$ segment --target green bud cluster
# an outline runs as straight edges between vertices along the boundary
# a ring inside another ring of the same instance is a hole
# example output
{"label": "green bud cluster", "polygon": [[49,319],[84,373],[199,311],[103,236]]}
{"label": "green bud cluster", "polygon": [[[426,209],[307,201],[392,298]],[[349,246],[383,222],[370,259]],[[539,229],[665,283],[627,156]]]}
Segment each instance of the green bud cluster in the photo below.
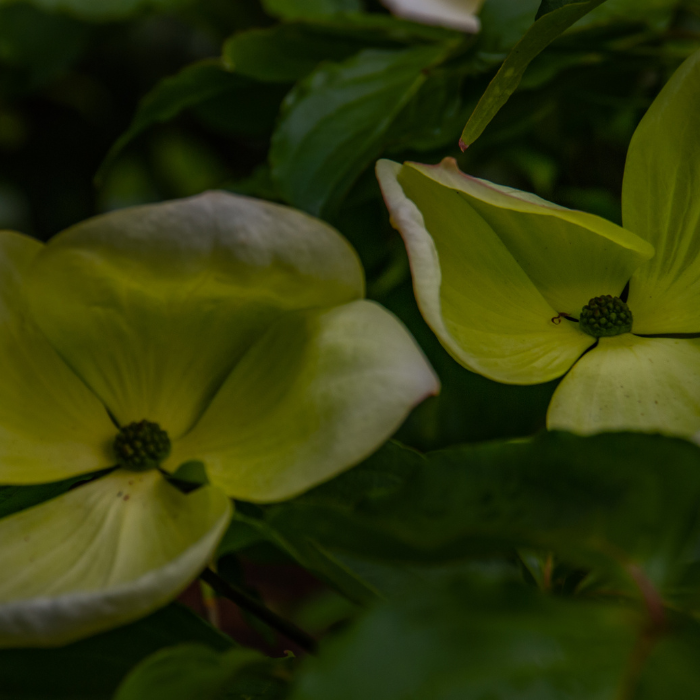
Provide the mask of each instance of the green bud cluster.
{"label": "green bud cluster", "polygon": [[138,422],[134,422],[120,429],[114,442],[114,449],[118,462],[122,467],[136,471],[142,471],[158,467],[161,462],[168,457],[171,447],[171,443],[167,432],[161,429],[159,424],[143,420]]}
{"label": "green bud cluster", "polygon": [[609,295],[603,295],[592,299],[582,309],[579,320],[581,330],[594,337],[607,337],[619,335],[631,331],[633,318],[630,310],[626,303],[617,297]]}

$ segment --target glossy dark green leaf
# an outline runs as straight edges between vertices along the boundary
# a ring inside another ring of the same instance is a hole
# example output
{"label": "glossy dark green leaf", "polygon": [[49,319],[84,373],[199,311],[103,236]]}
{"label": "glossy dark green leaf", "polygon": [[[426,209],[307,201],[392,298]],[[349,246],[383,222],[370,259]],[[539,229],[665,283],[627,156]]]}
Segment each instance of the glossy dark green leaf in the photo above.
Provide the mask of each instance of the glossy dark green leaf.
{"label": "glossy dark green leaf", "polygon": [[264,526],[289,543],[309,568],[324,568],[320,557],[352,556],[404,563],[443,564],[498,550],[524,546],[553,551],[568,560],[628,582],[628,590],[648,584],[671,597],[683,580],[688,564],[697,560],[700,541],[700,448],[684,441],[642,434],[610,434],[584,438],[562,433],[548,433],[523,443],[491,443],[450,449],[424,455],[392,444],[385,447],[362,465],[293,501],[266,509]]}
{"label": "glossy dark green leaf", "polygon": [[608,700],[616,696],[642,624],[638,615],[627,608],[545,597],[519,586],[475,586],[458,579],[428,591],[420,587],[411,595],[375,608],[355,625],[321,648],[320,656],[302,666],[293,700],[423,700],[563,700]]}
{"label": "glossy dark green leaf", "polygon": [[245,80],[232,74],[226,70],[219,60],[207,60],[188,66],[176,75],[165,79],[143,98],[128,130],[115,142],[102,164],[96,178],[98,182],[120,152],[136,137],[152,125],[170,120],[183,111],[234,90]]}
{"label": "glossy dark green leaf", "polygon": [[162,648],[178,644],[197,643],[222,651],[230,649],[233,642],[188,609],[178,604],[171,605],[137,622],[60,648],[38,649],[0,649],[0,696],[4,700],[109,700],[122,680],[136,664]]}
{"label": "glossy dark green leaf", "polygon": [[262,654],[251,649],[234,648],[224,652],[218,652],[208,647],[197,645],[185,645],[177,647],[164,649],[144,660],[133,670],[120,686],[113,700],[217,700],[232,684],[241,671],[252,664],[259,664],[267,659]]}
{"label": "glossy dark green leaf", "polygon": [[605,0],[552,0],[557,5],[548,10],[545,0],[538,13],[538,18],[524,36],[513,48],[477,104],[462,133],[460,144],[463,150],[476,140],[518,86],[529,63],[549,44],[578,20],[596,7],[602,4]]}
{"label": "glossy dark green leaf", "polygon": [[343,63],[323,65],[297,85],[286,100],[279,125],[273,137],[271,155],[272,171],[280,192],[289,203],[315,215],[322,215],[335,207],[359,175],[382,151],[384,140],[391,125],[426,80],[426,71],[445,56],[447,49],[443,44],[396,51],[365,50]]}

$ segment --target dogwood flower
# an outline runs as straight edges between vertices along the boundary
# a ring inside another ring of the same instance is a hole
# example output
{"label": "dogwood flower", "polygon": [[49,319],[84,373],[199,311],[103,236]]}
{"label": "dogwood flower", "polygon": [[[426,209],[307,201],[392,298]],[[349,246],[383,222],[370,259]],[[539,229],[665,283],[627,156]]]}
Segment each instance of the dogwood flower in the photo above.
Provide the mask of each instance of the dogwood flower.
{"label": "dogwood flower", "polygon": [[[450,158],[436,166],[380,161],[376,170],[392,220],[403,236],[410,257],[415,293],[423,315],[446,349],[461,365],[497,381],[516,384],[542,383],[566,374],[554,394],[547,415],[548,427],[587,434],[605,430],[657,431],[688,437],[700,429],[700,118],[700,51],[681,66],[655,100],[634,134],[626,160],[622,199],[624,229],[592,214],[569,210],[529,194],[464,175]],[[620,298],[629,282],[626,305]]]}
{"label": "dogwood flower", "polygon": [[[334,229],[316,219],[286,207],[222,193],[208,193],[190,199],[127,209],[96,217],[64,231],[45,245],[19,233],[0,232],[0,474],[2,484],[37,484],[112,469],[54,499],[0,520],[0,646],[58,645],[137,618],[170,601],[208,564],[232,514],[230,497],[263,503],[291,498],[360,461],[393,433],[413,405],[438,389],[437,380],[421,352],[400,322],[378,305],[363,299],[363,272],[354,250]],[[204,465],[210,482],[185,495],[164,477],[195,460]]]}
{"label": "dogwood flower", "polygon": [[383,4],[396,16],[424,24],[442,26],[470,33],[478,32],[480,28],[480,23],[476,14],[485,0],[382,0]]}

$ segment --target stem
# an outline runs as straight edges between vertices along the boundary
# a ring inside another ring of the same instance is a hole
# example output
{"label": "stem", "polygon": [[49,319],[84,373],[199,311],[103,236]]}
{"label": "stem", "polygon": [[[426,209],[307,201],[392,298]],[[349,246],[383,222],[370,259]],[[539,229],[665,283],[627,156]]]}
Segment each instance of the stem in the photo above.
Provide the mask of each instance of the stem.
{"label": "stem", "polygon": [[310,653],[315,653],[317,645],[315,639],[292,623],[279,616],[261,603],[240,589],[228,583],[211,569],[207,568],[200,574],[200,579],[206,583],[220,595],[230,600],[268,625],[286,638],[294,642],[301,648]]}

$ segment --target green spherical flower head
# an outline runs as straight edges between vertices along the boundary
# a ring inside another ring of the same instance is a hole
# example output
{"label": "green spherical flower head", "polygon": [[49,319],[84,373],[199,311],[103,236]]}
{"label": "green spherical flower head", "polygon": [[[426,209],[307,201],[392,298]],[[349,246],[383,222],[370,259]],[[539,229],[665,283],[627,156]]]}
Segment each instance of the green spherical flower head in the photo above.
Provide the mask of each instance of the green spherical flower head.
{"label": "green spherical flower head", "polygon": [[171,447],[171,443],[167,433],[156,423],[143,420],[139,422],[134,422],[120,429],[114,443],[114,449],[120,466],[136,471],[144,471],[150,469],[157,468],[162,461],[168,457]]}
{"label": "green spherical flower head", "polygon": [[609,295],[592,298],[587,305],[583,307],[579,320],[581,330],[594,337],[607,337],[619,335],[631,331],[633,318],[630,310],[626,303],[617,297]]}

